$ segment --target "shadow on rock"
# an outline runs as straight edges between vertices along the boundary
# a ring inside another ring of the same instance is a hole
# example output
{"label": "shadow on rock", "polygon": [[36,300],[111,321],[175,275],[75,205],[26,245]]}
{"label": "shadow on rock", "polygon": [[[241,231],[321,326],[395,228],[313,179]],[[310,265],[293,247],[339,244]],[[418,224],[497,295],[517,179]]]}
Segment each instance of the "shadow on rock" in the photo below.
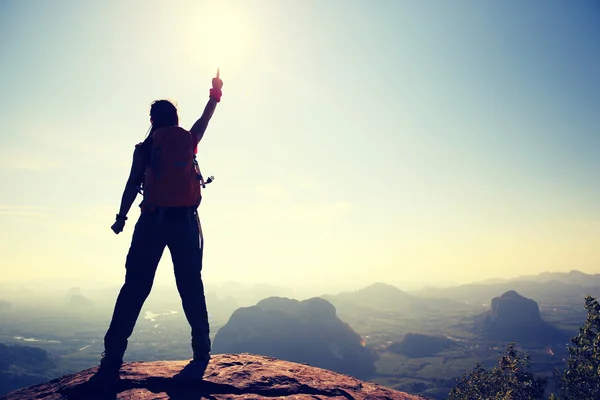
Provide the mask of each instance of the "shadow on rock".
{"label": "shadow on rock", "polygon": [[212,399],[212,394],[243,394],[243,391],[236,387],[231,385],[214,383],[209,381],[199,380],[191,380],[183,382],[181,380],[160,378],[148,378],[145,385],[146,389],[154,393],[166,393],[171,400],[189,400]]}
{"label": "shadow on rock", "polygon": [[123,380],[119,380],[115,386],[110,386],[100,387],[89,382],[85,382],[80,384],[59,389],[59,393],[63,395],[65,399],[74,400],[84,399],[97,400],[116,400],[118,393],[126,389]]}
{"label": "shadow on rock", "polygon": [[169,399],[176,400],[190,400],[213,399],[212,394],[243,394],[243,391],[236,387],[231,385],[214,383],[209,381],[197,380],[182,381],[174,378],[167,378],[151,377],[142,381],[138,381],[126,379],[122,379],[114,386],[101,388],[88,382],[62,390],[61,393],[66,399],[71,400],[89,399],[90,400],[116,400],[119,393],[134,389],[145,389],[155,394],[163,393],[169,396]]}

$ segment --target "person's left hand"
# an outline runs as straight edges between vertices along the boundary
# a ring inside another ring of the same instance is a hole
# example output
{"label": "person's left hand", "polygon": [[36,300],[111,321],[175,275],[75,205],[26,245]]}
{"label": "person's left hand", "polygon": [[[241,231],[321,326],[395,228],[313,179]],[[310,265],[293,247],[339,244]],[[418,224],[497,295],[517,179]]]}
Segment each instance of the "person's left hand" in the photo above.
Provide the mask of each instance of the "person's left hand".
{"label": "person's left hand", "polygon": [[125,224],[125,220],[123,219],[117,219],[113,225],[111,227],[115,234],[118,234],[123,231]]}

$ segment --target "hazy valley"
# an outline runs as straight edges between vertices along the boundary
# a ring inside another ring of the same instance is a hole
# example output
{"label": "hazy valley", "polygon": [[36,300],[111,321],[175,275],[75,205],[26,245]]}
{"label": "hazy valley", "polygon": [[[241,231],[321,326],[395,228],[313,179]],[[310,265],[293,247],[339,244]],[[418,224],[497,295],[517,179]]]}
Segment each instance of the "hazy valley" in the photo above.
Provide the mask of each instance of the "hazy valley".
{"label": "hazy valley", "polygon": [[[385,283],[374,283],[355,290],[325,293],[317,296],[288,288],[262,285],[252,287],[232,282],[216,285],[206,284],[214,352],[247,352],[274,356],[287,360],[307,363],[352,375],[396,389],[436,399],[444,399],[457,377],[473,368],[478,361],[487,366],[494,365],[505,345],[512,340],[531,355],[535,371],[549,377],[552,369],[562,367],[568,342],[585,319],[584,295],[600,296],[599,277],[573,272],[563,274],[543,274],[506,281],[491,281],[466,285],[405,291]],[[12,390],[97,365],[102,348],[102,342],[119,288],[73,288],[66,290],[35,290],[6,285],[0,288],[0,343],[7,345],[0,347],[0,395]],[[156,286],[145,304],[130,342],[125,361],[190,359],[189,330],[175,288]]]}

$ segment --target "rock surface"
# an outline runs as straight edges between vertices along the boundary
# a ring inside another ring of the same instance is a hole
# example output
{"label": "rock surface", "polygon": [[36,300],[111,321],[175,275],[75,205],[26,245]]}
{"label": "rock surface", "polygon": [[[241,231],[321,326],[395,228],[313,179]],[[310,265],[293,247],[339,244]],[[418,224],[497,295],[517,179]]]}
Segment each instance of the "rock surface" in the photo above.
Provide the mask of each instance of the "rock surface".
{"label": "rock surface", "polygon": [[269,357],[247,354],[223,354],[214,356],[204,376],[204,381],[188,381],[176,384],[171,378],[181,370],[189,361],[130,362],[124,364],[121,370],[121,379],[115,391],[103,393],[97,389],[86,388],[86,383],[96,371],[96,367],[56,379],[52,381],[16,391],[0,398],[2,400],[35,400],[114,399],[124,400],[145,399],[197,400],[204,399],[222,400],[227,399],[237,400],[242,399],[254,400],[275,398],[301,400],[307,399],[336,400],[341,399],[372,400],[384,399],[397,400],[422,400],[422,398],[386,388],[376,384],[361,381],[354,378],[311,366],[284,361]]}

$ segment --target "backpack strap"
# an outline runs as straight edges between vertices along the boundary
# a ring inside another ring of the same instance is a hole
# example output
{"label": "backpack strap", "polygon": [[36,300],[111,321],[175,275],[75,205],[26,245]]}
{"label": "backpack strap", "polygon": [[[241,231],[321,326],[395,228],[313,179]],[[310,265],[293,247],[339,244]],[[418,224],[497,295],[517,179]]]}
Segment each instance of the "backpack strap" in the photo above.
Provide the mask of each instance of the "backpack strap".
{"label": "backpack strap", "polygon": [[[145,162],[147,166],[151,159],[152,143],[152,137],[148,136],[144,141],[139,143],[135,145],[135,151],[139,151],[141,152]],[[139,186],[137,188],[139,194],[143,195],[143,187],[145,179],[145,172],[143,176]]]}

